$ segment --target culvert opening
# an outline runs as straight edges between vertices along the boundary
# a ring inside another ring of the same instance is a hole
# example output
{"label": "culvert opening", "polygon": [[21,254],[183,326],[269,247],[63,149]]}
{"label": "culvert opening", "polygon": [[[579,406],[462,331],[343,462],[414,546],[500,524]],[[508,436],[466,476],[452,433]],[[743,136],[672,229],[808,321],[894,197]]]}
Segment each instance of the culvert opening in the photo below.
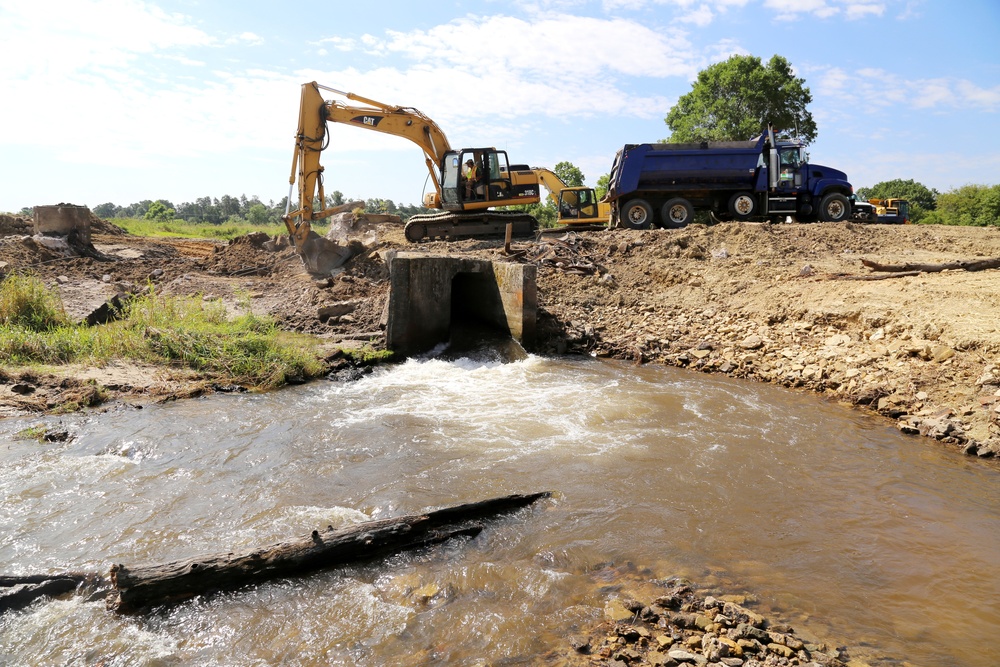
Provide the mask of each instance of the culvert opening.
{"label": "culvert opening", "polygon": [[389,349],[406,356],[425,353],[450,340],[455,347],[482,347],[485,341],[518,341],[512,346],[531,345],[534,338],[537,306],[536,272],[534,265],[471,259],[453,256],[431,256],[413,253],[398,253],[390,261],[390,290],[385,315],[386,344]]}
{"label": "culvert opening", "polygon": [[513,340],[500,290],[493,273],[469,273],[459,272],[453,277],[451,287],[450,322],[447,348],[445,352],[446,356],[467,355],[481,356],[485,354],[507,358],[524,356],[524,351],[518,343]]}

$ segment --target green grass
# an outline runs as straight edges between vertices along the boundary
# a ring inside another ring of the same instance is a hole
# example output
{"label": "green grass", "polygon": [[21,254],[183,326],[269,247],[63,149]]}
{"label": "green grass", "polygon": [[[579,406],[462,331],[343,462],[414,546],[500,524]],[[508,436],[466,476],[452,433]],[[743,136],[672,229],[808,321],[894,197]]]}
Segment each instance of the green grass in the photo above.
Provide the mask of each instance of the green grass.
{"label": "green grass", "polygon": [[[117,219],[111,220],[115,225],[136,236],[155,237],[206,238],[228,240],[252,233],[263,232],[271,236],[288,233],[284,224],[262,225],[255,225],[248,223],[233,223],[215,224],[190,222],[179,220],[160,222],[142,219],[127,218]],[[325,226],[312,226],[321,235],[325,233]]]}
{"label": "green grass", "polygon": [[46,288],[42,282],[29,276],[15,273],[5,278],[0,285],[0,324],[23,328],[32,331],[48,331],[66,325],[68,321],[59,296]]}
{"label": "green grass", "polygon": [[48,427],[41,425],[37,425],[26,428],[14,434],[14,439],[25,440],[34,440],[40,443],[44,441],[44,437],[48,430]]}
{"label": "green grass", "polygon": [[325,372],[325,366],[318,356],[318,345],[315,339],[283,335],[272,318],[246,313],[229,320],[224,306],[216,302],[205,302],[198,298],[173,298],[150,293],[133,299],[125,308],[121,319],[94,328],[67,322],[57,295],[45,288],[41,281],[29,275],[9,276],[0,283],[0,364],[12,366],[82,363],[100,365],[116,359],[191,369],[211,379],[261,390],[277,388],[291,381],[316,377]]}

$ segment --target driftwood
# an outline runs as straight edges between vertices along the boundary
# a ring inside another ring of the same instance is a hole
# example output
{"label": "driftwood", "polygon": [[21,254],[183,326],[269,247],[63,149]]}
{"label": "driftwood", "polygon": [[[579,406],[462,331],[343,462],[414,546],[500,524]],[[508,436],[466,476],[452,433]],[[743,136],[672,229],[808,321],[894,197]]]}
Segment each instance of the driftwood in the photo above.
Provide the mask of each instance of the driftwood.
{"label": "driftwood", "polygon": [[872,281],[920,275],[921,271],[908,271],[908,272],[861,275],[833,274],[831,279],[842,280],[849,280]]}
{"label": "driftwood", "polygon": [[207,555],[161,564],[130,567],[117,563],[110,568],[111,590],[106,600],[107,608],[122,613],[131,613],[149,607],[178,602],[208,592],[238,588],[253,582],[301,574],[347,563],[365,561],[394,552],[436,543],[458,535],[476,535],[483,527],[474,521],[527,506],[550,493],[513,495],[449,507],[425,513],[372,521],[336,529],[330,526],[323,530],[314,530],[311,534],[238,555],[231,553]]}
{"label": "driftwood", "polygon": [[892,265],[880,264],[870,260],[862,259],[862,265],[874,271],[897,273],[906,272],[920,273],[925,272],[939,272],[947,270],[957,270],[976,271],[1000,268],[1000,258],[991,258],[993,259],[959,261],[941,264],[912,264]]}
{"label": "driftwood", "polygon": [[882,264],[866,259],[861,260],[862,264],[873,271],[883,272],[879,274],[858,275],[834,274],[830,278],[837,280],[863,280],[867,281],[891,279],[949,270],[956,270],[977,271],[1000,268],[1000,258],[991,258],[993,259],[959,261],[941,264],[921,264],[911,263],[898,265]]}

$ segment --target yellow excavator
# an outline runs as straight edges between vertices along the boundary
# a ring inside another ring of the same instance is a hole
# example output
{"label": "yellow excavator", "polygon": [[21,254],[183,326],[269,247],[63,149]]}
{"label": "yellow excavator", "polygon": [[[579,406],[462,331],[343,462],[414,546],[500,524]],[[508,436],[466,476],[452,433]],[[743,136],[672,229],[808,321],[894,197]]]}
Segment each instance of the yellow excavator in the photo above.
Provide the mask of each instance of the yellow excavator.
{"label": "yellow excavator", "polygon": [[909,204],[908,200],[897,198],[891,198],[883,199],[873,198],[868,201],[874,208],[876,218],[875,221],[890,224],[909,224]]}
{"label": "yellow excavator", "polygon": [[[540,201],[539,179],[529,170],[511,170],[506,152],[492,147],[452,149],[444,133],[434,121],[414,108],[391,105],[310,82],[302,85],[298,125],[289,189],[289,203],[283,218],[294,245],[310,269],[324,269],[331,255],[336,265],[339,250],[312,230],[312,222],[331,216],[334,211],[326,208],[321,153],[329,144],[328,123],[337,123],[402,137],[418,145],[422,150],[435,191],[425,195],[423,205],[439,211],[410,217],[404,229],[406,238],[413,243],[428,238],[456,239],[466,237],[504,235],[509,223],[515,236],[532,235],[539,225],[535,218],[521,211],[497,211],[492,208],[535,203]],[[291,211],[292,189],[298,181],[298,208]],[[322,90],[342,99],[325,100]]]}
{"label": "yellow excavator", "polygon": [[557,207],[557,222],[559,227],[552,230],[554,231],[570,228],[577,230],[603,229],[608,227],[611,210],[610,203],[598,201],[594,189],[584,186],[569,186],[554,172],[546,168],[535,167],[530,169],[539,181],[549,192],[549,196]]}

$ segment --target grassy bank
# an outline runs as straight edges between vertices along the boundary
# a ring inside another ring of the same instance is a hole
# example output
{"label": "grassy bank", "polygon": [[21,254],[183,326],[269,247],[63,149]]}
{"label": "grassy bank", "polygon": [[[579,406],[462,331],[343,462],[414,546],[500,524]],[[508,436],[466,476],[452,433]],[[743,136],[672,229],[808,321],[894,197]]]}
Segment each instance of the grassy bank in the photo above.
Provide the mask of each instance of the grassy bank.
{"label": "grassy bank", "polygon": [[256,390],[274,389],[287,383],[319,376],[326,371],[313,338],[281,332],[271,318],[247,313],[230,320],[221,304],[194,298],[172,298],[150,292],[132,299],[123,306],[120,318],[105,325],[91,327],[69,322],[58,295],[33,276],[14,274],[0,282],[0,361],[6,367],[79,363],[101,365],[117,359],[191,369],[215,381],[238,384]]}

